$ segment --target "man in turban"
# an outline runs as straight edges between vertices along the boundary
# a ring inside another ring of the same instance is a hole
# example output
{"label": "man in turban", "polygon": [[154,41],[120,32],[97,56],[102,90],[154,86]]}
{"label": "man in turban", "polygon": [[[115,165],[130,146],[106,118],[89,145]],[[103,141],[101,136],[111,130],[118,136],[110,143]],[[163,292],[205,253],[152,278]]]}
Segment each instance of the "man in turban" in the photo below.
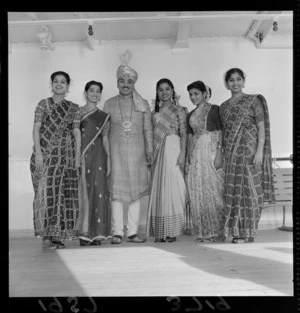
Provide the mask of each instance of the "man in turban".
{"label": "man in turban", "polygon": [[108,186],[111,198],[112,216],[112,244],[120,244],[124,235],[123,214],[123,208],[124,202],[128,204],[127,241],[138,243],[146,241],[137,236],[140,214],[140,199],[148,194],[148,165],[152,163],[153,143],[153,130],[150,107],[147,101],[138,94],[135,89],[135,83],[138,78],[138,73],[127,65],[120,65],[117,71],[117,86],[119,90],[119,94],[107,100],[104,105],[103,111],[107,112],[110,116],[110,130],[109,135],[111,166],[111,172],[108,178]]}

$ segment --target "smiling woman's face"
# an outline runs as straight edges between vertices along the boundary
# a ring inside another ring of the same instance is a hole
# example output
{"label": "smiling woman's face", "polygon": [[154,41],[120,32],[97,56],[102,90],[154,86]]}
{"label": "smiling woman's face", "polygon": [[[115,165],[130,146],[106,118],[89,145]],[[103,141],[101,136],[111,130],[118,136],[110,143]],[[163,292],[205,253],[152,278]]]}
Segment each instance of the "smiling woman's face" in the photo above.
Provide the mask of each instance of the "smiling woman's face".
{"label": "smiling woman's face", "polygon": [[52,90],[55,94],[59,95],[63,95],[67,92],[68,88],[68,85],[66,77],[63,75],[56,75],[53,80],[52,85]]}
{"label": "smiling woman's face", "polygon": [[163,82],[165,83],[161,83],[158,88],[157,91],[158,96],[161,101],[166,102],[170,100],[171,100],[173,94],[173,90],[171,86],[167,83]]}

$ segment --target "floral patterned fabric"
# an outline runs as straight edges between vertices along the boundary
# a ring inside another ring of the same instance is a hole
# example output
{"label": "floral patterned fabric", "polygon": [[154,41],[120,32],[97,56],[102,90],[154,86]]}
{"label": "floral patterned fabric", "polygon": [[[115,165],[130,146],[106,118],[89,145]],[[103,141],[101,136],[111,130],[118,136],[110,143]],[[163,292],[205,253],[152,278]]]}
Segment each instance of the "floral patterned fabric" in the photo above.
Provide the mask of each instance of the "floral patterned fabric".
{"label": "floral patterned fabric", "polygon": [[34,231],[36,236],[51,236],[55,239],[59,240],[67,238],[71,240],[74,236],[73,229],[77,220],[79,211],[78,200],[78,174],[75,168],[75,149],[76,145],[75,138],[73,134],[73,127],[79,127],[80,121],[75,119],[76,113],[79,109],[78,105],[66,100],[55,103],[53,98],[48,98],[39,102],[36,108],[34,122],[41,122],[40,135],[40,144],[43,157],[43,166],[42,170],[37,170],[35,164],[35,149],[30,159],[30,168],[35,196],[33,205],[34,217]]}
{"label": "floral patterned fabric", "polygon": [[[212,238],[218,239],[223,237],[224,229],[225,204],[224,199],[224,173],[222,168],[216,170],[214,163],[215,158],[220,139],[221,131],[207,131],[207,117],[213,105],[206,103],[198,107],[191,115],[189,119],[189,124],[193,131],[191,139],[189,152],[190,154],[190,161],[189,170],[187,178],[190,203],[189,208],[190,208],[192,224],[191,234],[195,234],[199,238],[207,239]],[[217,114],[220,112],[217,109]]]}

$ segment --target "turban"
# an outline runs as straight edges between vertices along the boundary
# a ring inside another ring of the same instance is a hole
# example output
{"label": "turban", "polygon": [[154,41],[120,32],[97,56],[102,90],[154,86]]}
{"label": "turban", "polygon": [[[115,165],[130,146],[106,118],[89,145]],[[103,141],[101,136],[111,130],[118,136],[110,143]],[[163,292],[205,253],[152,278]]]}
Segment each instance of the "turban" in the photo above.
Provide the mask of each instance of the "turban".
{"label": "turban", "polygon": [[122,77],[127,76],[131,78],[134,82],[134,83],[136,82],[138,78],[138,74],[135,70],[131,68],[127,65],[120,65],[117,70],[117,75],[116,73],[117,79],[118,79]]}
{"label": "turban", "polygon": [[[138,73],[133,69],[127,65],[123,65],[123,64],[118,67],[116,75],[118,79],[126,76],[131,78],[134,82],[134,83],[137,81],[138,77]],[[133,100],[134,106],[136,111],[143,112],[147,112],[147,106],[150,110],[149,104],[142,98],[138,92],[134,89],[133,92]]]}

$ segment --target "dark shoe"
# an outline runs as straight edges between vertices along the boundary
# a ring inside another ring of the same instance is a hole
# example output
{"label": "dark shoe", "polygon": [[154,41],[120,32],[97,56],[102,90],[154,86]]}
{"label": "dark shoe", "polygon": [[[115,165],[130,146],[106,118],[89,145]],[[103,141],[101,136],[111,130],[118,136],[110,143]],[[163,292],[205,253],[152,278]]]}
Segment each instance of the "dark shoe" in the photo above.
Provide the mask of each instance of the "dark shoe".
{"label": "dark shoe", "polygon": [[48,239],[44,239],[42,245],[43,249],[50,250],[52,250],[57,249],[57,245],[52,242],[52,241]]}
{"label": "dark shoe", "polygon": [[232,243],[236,244],[240,244],[245,243],[247,242],[246,238],[242,237],[235,237],[232,239]]}
{"label": "dark shoe", "polygon": [[166,239],[168,242],[172,242],[176,241],[176,237],[166,237]]}
{"label": "dark shoe", "polygon": [[101,241],[99,240],[95,240],[91,242],[91,245],[101,245]]}
{"label": "dark shoe", "polygon": [[194,241],[204,243],[210,243],[215,242],[215,239],[213,237],[207,238],[203,238],[199,237]]}
{"label": "dark shoe", "polygon": [[221,235],[216,238],[216,242],[225,242],[226,238],[224,235]]}
{"label": "dark shoe", "polygon": [[65,248],[65,246],[63,242],[62,241],[52,240],[52,243],[56,245],[57,245],[57,249],[61,249]]}
{"label": "dark shoe", "polygon": [[117,235],[113,237],[111,241],[111,244],[121,244],[122,242],[122,237],[118,235]]}
{"label": "dark shoe", "polygon": [[80,247],[81,246],[90,246],[91,244],[91,242],[86,240],[81,239],[79,238]]}
{"label": "dark shoe", "polygon": [[154,243],[155,242],[166,242],[166,240],[162,239],[155,239]]}

